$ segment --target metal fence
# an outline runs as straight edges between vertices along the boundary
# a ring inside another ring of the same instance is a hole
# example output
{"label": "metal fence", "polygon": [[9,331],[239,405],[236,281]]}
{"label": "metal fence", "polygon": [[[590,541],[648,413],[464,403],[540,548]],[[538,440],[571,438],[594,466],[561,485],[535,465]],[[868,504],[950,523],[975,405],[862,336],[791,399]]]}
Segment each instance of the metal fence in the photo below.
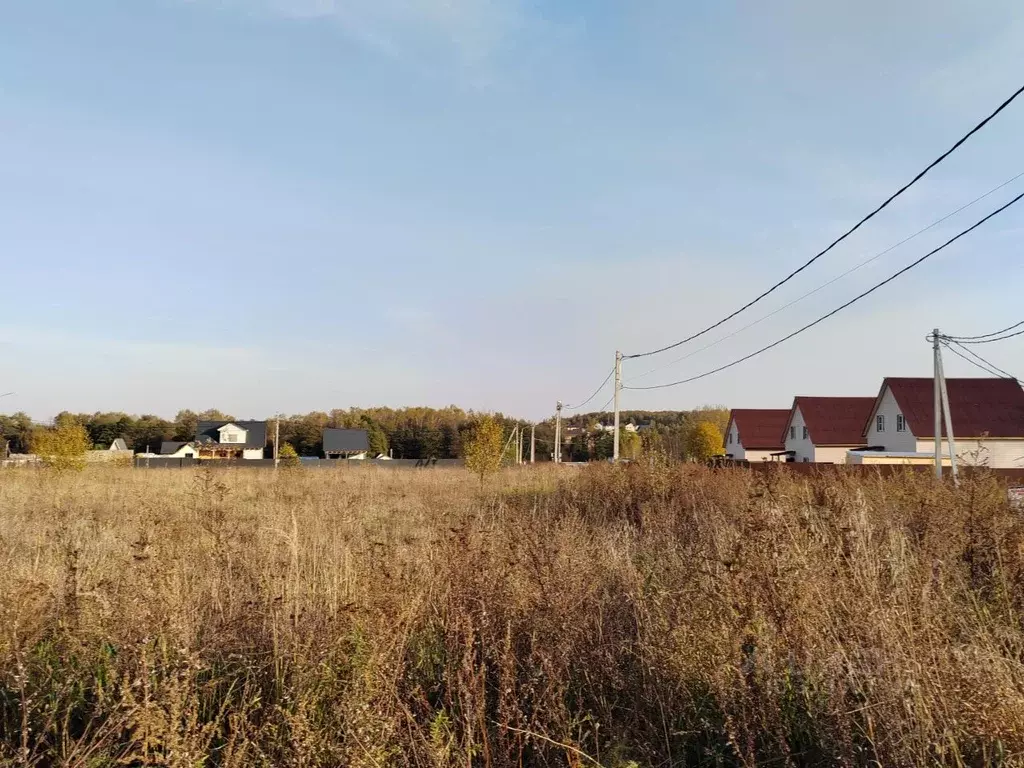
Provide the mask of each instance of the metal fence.
{"label": "metal fence", "polygon": [[[463,467],[465,463],[460,459],[396,459],[392,460],[374,459],[361,460],[301,458],[295,466],[306,469],[325,469],[356,470],[363,467],[378,467],[386,469],[418,469]],[[247,469],[274,468],[274,459],[207,459],[156,457],[136,457],[134,466],[141,469],[186,469],[201,468],[228,469]]]}

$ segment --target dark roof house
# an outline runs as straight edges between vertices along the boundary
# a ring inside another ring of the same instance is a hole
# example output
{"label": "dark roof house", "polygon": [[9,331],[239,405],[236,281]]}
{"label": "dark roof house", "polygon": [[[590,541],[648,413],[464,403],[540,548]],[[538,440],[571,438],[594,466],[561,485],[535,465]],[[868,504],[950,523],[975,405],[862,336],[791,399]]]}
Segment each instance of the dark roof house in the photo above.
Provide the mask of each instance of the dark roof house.
{"label": "dark roof house", "polygon": [[[1018,382],[1012,379],[994,378],[950,378],[946,380],[954,438],[1024,438],[1024,390]],[[934,439],[934,386],[932,378],[886,378],[861,427],[861,434],[866,435],[873,423],[872,419],[887,390],[891,392],[914,437]]]}
{"label": "dark roof house", "polygon": [[[202,445],[227,445],[235,449],[262,449],[266,447],[267,441],[267,423],[263,421],[237,421],[199,421],[196,428],[196,442]],[[241,438],[244,433],[244,439],[239,442],[225,440],[225,435],[232,435]],[[234,425],[238,430],[225,429]]]}
{"label": "dark roof house", "polygon": [[790,415],[790,409],[733,409],[730,413],[730,424],[726,431],[728,435],[732,425],[736,425],[740,442],[744,449],[781,451],[784,445],[782,436]]}
{"label": "dark roof house", "polygon": [[339,454],[355,454],[369,451],[368,431],[361,429],[347,429],[325,428],[322,435],[324,455]]}

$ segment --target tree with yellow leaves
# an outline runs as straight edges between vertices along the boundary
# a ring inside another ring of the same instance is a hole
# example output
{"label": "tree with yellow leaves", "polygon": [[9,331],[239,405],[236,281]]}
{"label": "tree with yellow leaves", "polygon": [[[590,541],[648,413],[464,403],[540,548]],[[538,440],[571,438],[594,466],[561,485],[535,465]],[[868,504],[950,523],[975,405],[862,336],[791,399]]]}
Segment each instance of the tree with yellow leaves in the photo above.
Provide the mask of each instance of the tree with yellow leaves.
{"label": "tree with yellow leaves", "polygon": [[68,419],[62,419],[54,427],[37,430],[33,435],[31,442],[32,450],[48,466],[58,470],[81,470],[85,464],[87,451],[92,447],[86,429],[78,422]]}
{"label": "tree with yellow leaves", "polygon": [[468,469],[478,475],[482,484],[487,474],[497,471],[501,464],[504,442],[504,436],[502,426],[493,416],[483,416],[474,428],[472,435],[465,448],[465,464]]}
{"label": "tree with yellow leaves", "polygon": [[717,425],[709,421],[698,421],[691,428],[687,437],[687,457],[697,461],[705,461],[716,455],[724,454],[724,443],[722,433]]}

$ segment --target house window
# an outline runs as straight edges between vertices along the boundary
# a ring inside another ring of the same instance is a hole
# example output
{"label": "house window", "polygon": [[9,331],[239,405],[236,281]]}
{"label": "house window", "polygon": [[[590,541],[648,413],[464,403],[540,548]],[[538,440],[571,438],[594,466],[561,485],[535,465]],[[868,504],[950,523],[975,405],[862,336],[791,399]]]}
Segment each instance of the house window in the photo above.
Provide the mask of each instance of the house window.
{"label": "house window", "polygon": [[902,414],[898,414],[896,418],[896,432],[906,432],[906,422],[905,418]]}
{"label": "house window", "polygon": [[803,463],[809,463],[809,457],[804,457],[802,460]]}
{"label": "house window", "polygon": [[791,426],[789,429],[790,437],[790,439],[795,439],[796,435],[796,432],[795,427]]}
{"label": "house window", "polygon": [[809,435],[808,427],[804,426],[803,425],[802,431],[802,435],[804,440],[808,439]]}
{"label": "house window", "polygon": [[222,438],[222,442],[227,443],[238,443],[238,437],[237,433],[224,433]]}
{"label": "house window", "polygon": [[882,413],[876,416],[876,428],[877,432],[881,433],[885,432],[885,417]]}

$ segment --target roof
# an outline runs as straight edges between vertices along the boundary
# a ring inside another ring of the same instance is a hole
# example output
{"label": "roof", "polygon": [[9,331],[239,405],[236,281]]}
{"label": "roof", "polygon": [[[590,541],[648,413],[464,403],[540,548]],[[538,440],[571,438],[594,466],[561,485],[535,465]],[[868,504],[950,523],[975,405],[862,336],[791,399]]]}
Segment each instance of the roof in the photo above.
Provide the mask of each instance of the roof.
{"label": "roof", "polygon": [[[954,438],[1024,438],[1024,392],[1018,382],[1012,379],[992,378],[946,378]],[[870,427],[870,420],[888,387],[891,391],[914,436],[918,438],[934,438],[934,384],[932,378],[885,378],[872,410],[861,429],[865,435]]]}
{"label": "roof", "polygon": [[165,441],[161,443],[159,451],[160,455],[169,455],[174,453],[184,446],[189,444],[186,442]]}
{"label": "roof", "polygon": [[328,428],[323,430],[323,449],[324,453],[333,452],[361,452],[369,450],[368,434],[367,430],[357,429],[342,429]]}
{"label": "roof", "polygon": [[217,430],[228,424],[233,424],[246,431],[246,441],[242,443],[233,443],[229,444],[231,448],[248,449],[265,448],[267,443],[267,423],[262,421],[219,420],[221,421],[198,421],[196,429],[196,441],[202,444],[214,443],[219,444],[220,436]]}
{"label": "roof", "polygon": [[730,425],[735,423],[739,432],[740,442],[745,449],[776,450],[781,450],[785,444],[781,437],[787,425],[790,413],[790,409],[733,409],[730,413]]}
{"label": "roof", "polygon": [[809,433],[810,440],[817,446],[858,446],[863,445],[865,426],[874,408],[876,397],[819,397],[797,396],[794,400],[793,408],[783,430],[783,438],[795,411],[799,408]]}

